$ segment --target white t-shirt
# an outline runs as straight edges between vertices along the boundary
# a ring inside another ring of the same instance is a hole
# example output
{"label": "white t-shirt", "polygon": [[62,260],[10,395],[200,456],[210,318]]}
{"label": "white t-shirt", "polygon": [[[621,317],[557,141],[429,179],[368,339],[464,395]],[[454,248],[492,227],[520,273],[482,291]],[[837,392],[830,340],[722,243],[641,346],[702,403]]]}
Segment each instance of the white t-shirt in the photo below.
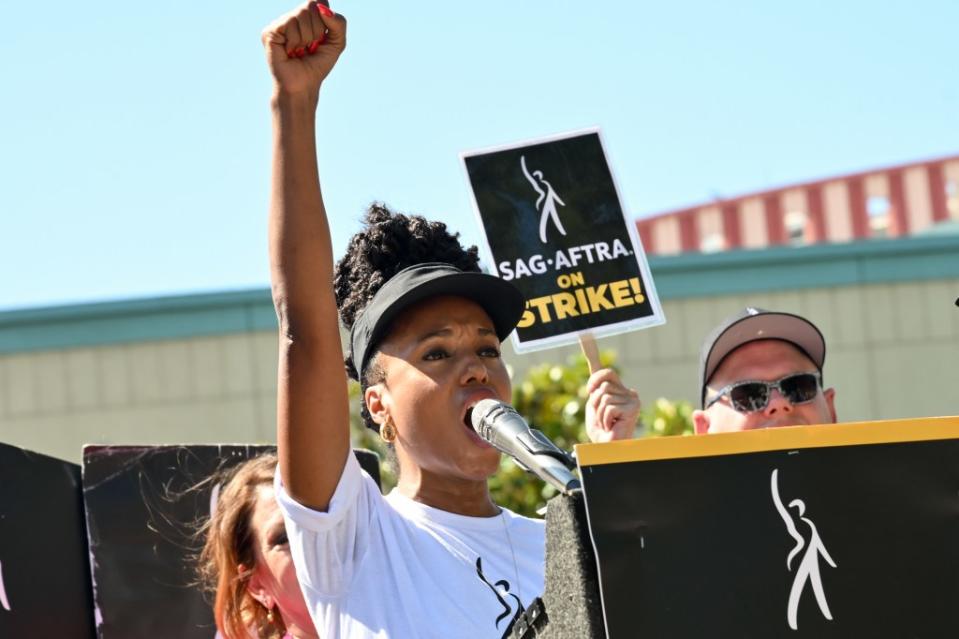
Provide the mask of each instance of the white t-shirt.
{"label": "white t-shirt", "polygon": [[497,516],[485,518],[453,514],[418,503],[394,491],[384,498],[373,480],[361,468],[351,453],[326,513],[300,506],[284,491],[277,472],[274,491],[284,515],[290,546],[300,584],[320,638],[341,639],[364,637],[475,639],[505,637],[514,617],[544,591],[545,522],[520,516],[505,509]]}

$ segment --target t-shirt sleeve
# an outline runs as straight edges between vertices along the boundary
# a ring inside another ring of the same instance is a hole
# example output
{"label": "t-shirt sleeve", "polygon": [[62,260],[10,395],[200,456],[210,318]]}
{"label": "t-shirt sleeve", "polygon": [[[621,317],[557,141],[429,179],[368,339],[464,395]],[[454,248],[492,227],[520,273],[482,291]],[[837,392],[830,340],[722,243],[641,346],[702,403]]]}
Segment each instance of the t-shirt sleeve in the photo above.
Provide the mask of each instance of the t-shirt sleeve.
{"label": "t-shirt sleeve", "polygon": [[318,597],[337,597],[349,591],[354,575],[366,553],[372,528],[371,523],[382,498],[372,479],[362,471],[351,450],[338,483],[326,512],[314,510],[295,501],[284,489],[278,468],[274,480],[275,496],[284,517],[291,552],[299,581],[308,600]]}

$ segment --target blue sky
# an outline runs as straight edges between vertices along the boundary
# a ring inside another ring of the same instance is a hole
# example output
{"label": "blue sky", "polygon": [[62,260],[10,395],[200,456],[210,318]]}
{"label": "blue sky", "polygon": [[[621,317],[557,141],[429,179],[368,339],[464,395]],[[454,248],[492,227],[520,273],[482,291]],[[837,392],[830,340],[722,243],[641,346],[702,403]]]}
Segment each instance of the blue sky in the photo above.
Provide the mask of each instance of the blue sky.
{"label": "blue sky", "polygon": [[[480,240],[458,153],[590,126],[600,126],[628,210],[638,217],[707,199],[844,172],[959,152],[959,82],[956,70],[959,4],[948,0],[901,3],[856,2],[683,2],[661,3],[526,1],[384,3],[343,0],[333,7],[350,18],[349,49],[323,89],[319,114],[320,169],[337,252],[342,251],[366,205],[374,200],[446,221],[472,243]],[[269,166],[269,79],[258,38],[263,25],[294,6],[283,2],[100,2],[38,7],[35,3],[4,3],[0,16],[6,27],[0,53],[0,309],[267,285],[265,224]]]}

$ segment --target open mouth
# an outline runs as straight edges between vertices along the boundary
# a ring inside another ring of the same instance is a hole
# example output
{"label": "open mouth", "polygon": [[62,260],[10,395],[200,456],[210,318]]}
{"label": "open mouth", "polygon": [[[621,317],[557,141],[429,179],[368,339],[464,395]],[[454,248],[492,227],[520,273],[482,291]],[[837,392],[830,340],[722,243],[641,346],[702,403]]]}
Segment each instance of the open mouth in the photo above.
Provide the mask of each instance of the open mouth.
{"label": "open mouth", "polygon": [[495,399],[497,395],[492,389],[483,387],[472,390],[462,400],[463,412],[462,421],[468,430],[475,433],[476,431],[473,425],[473,416],[475,408],[479,403],[485,400]]}

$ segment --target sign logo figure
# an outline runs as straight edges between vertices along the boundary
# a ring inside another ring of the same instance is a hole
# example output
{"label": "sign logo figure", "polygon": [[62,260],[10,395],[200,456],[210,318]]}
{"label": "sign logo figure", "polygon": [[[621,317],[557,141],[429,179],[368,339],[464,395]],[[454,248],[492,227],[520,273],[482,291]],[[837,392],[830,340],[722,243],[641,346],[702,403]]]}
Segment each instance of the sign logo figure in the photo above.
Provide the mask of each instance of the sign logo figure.
{"label": "sign logo figure", "polygon": [[12,610],[8,600],[4,585],[2,571],[2,563],[0,563],[0,604],[7,612]]}
{"label": "sign logo figure", "polygon": [[[800,499],[794,499],[789,504],[789,508],[795,508],[797,515],[795,521],[780,497],[778,485],[778,469],[773,469],[771,476],[771,489],[773,501],[786,526],[788,534],[797,542],[786,558],[787,570],[792,571],[792,561],[805,545],[805,551],[797,567],[793,584],[789,595],[787,609],[787,623],[792,630],[798,630],[797,614],[799,602],[806,583],[810,582],[817,602],[824,617],[829,621],[833,619],[827,603],[821,579],[819,560],[821,556],[834,569],[837,565],[828,553],[819,535],[818,530],[811,520],[805,516],[805,503]],[[809,542],[798,532],[796,524],[800,520],[809,527]]]}
{"label": "sign logo figure", "polygon": [[543,244],[547,243],[546,230],[548,219],[551,219],[561,235],[565,236],[566,232],[559,218],[556,207],[557,202],[561,207],[566,205],[555,191],[549,182],[544,179],[541,171],[535,170],[530,174],[525,162],[525,156],[521,156],[521,167],[524,175],[538,195],[535,207],[541,214],[539,229],[539,236]]}

